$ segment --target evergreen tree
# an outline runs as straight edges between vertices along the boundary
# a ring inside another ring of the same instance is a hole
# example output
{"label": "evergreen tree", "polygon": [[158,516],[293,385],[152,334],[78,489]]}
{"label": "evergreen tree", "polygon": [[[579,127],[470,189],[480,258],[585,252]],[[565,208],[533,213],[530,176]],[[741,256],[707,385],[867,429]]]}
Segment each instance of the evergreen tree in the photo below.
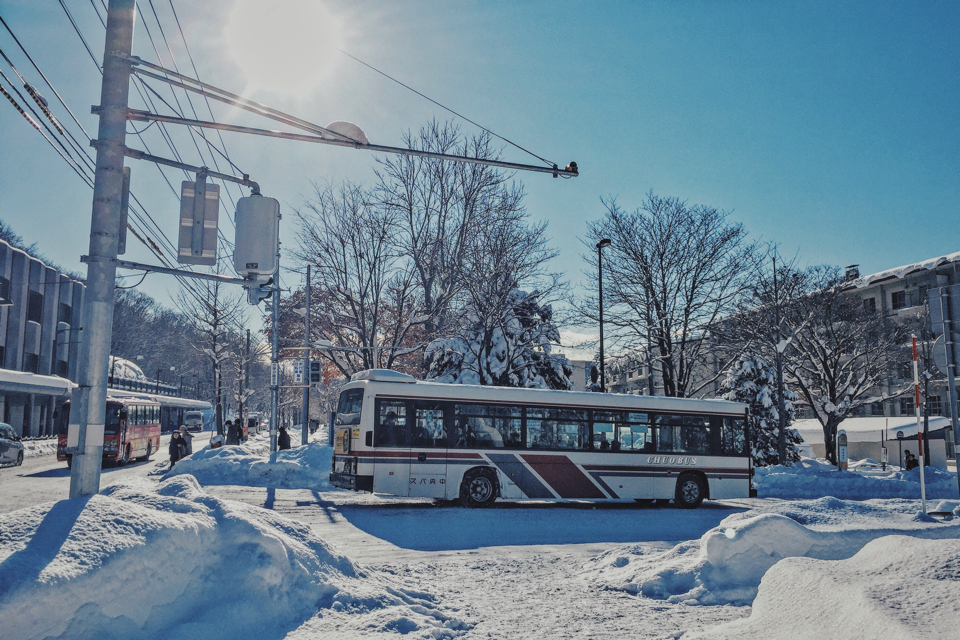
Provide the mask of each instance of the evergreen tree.
{"label": "evergreen tree", "polygon": [[[766,466],[778,464],[778,443],[779,421],[775,365],[762,356],[748,353],[742,355],[728,373],[719,390],[719,395],[725,399],[747,404],[750,408],[750,417],[748,423],[753,461],[755,466]],[[799,460],[798,445],[803,441],[796,430],[787,428],[786,433],[786,461],[790,464]],[[787,427],[794,419],[793,401],[797,400],[797,394],[784,387],[784,404]]]}
{"label": "evergreen tree", "polygon": [[481,310],[470,305],[465,309],[458,336],[431,342],[426,351],[428,370],[427,378],[438,382],[481,385],[568,390],[573,386],[569,378],[573,371],[564,358],[551,355],[551,343],[559,343],[559,329],[553,321],[552,306],[538,303],[539,294],[512,289],[503,308],[493,304]]}

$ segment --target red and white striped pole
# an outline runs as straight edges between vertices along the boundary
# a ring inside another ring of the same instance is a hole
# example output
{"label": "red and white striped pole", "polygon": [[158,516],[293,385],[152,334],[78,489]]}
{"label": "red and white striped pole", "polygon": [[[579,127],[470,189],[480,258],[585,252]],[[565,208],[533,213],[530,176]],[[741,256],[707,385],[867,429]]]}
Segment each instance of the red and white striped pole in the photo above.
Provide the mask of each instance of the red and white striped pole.
{"label": "red and white striped pole", "polygon": [[914,333],[912,340],[913,376],[914,380],[915,402],[915,410],[919,451],[921,492],[922,512],[926,514],[925,485],[925,470],[923,462],[925,459],[923,445],[923,436],[921,428],[920,399],[920,393],[918,369],[917,346],[917,339]]}

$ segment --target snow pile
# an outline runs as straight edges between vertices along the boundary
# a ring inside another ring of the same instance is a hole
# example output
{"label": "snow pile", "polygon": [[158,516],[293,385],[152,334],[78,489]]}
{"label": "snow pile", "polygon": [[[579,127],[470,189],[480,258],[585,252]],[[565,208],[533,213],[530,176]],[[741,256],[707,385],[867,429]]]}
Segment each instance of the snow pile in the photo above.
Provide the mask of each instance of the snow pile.
{"label": "snow pile", "polygon": [[320,491],[332,490],[329,480],[332,464],[332,448],[321,443],[312,443],[292,449],[269,454],[269,441],[264,445],[258,440],[248,445],[219,447],[215,449],[205,448],[178,462],[166,477],[173,477],[184,474],[192,475],[203,485],[235,485],[290,489],[308,489]]}
{"label": "snow pile", "polygon": [[768,569],[783,558],[800,557],[833,560],[851,557],[872,540],[893,534],[905,534],[926,538],[960,538],[960,520],[940,521],[915,511],[916,504],[896,504],[888,506],[846,502],[830,498],[804,503],[783,503],[781,513],[746,512],[729,516],[699,539],[682,543],[667,551],[653,553],[638,545],[611,550],[598,557],[594,567],[595,581],[605,588],[621,590],[674,603],[710,605],[726,604],[749,605],[757,593],[757,588]]}
{"label": "snow pile", "polygon": [[800,558],[791,558],[778,563],[764,576],[750,616],[685,638],[756,640],[787,638],[794,640],[833,638],[882,638],[889,640],[924,638],[955,638],[960,617],[960,540],[922,540],[901,536],[889,536],[871,542],[851,558],[837,562]]}
{"label": "snow pile", "polygon": [[390,577],[360,569],[313,534],[310,528],[266,510],[208,496],[190,476],[180,476],[159,484],[143,479],[110,486],[100,495],[36,506],[0,516],[0,612],[4,638],[136,638],[187,637],[220,639],[244,637],[281,638],[301,626],[326,616],[353,618],[353,626],[392,620],[420,637],[452,637],[467,626],[441,612],[432,596],[409,591]]}
{"label": "snow pile", "polygon": [[50,438],[39,440],[26,440],[22,441],[24,449],[24,458],[32,458],[50,455],[55,455],[57,451],[58,442],[57,438]]}
{"label": "snow pile", "polygon": [[[789,498],[815,498],[823,496],[833,496],[838,498],[859,500],[877,498],[920,498],[920,468],[908,471],[864,472],[843,471],[823,460],[804,459],[792,466],[757,467],[753,483],[760,497]],[[948,499],[958,497],[957,475],[940,467],[927,467],[925,477],[927,499]]]}

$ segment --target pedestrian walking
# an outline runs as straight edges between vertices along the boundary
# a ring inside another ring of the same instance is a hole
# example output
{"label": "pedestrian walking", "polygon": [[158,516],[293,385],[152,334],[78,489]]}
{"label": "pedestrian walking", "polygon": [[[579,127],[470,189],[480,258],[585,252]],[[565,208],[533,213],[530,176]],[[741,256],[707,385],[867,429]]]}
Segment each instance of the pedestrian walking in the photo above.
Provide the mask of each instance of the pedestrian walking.
{"label": "pedestrian walking", "polygon": [[176,463],[178,461],[183,458],[183,453],[185,450],[185,446],[180,436],[179,431],[174,431],[170,439],[168,450],[170,458],[170,463],[171,469]]}
{"label": "pedestrian walking", "polygon": [[224,426],[226,433],[226,445],[239,445],[240,443],[233,422],[228,420]]}
{"label": "pedestrian walking", "polygon": [[278,450],[287,450],[291,448],[291,442],[289,434],[287,431],[286,427],[282,426],[279,428],[278,443]]}
{"label": "pedestrian walking", "polygon": [[191,455],[193,452],[192,444],[193,438],[192,434],[189,433],[185,425],[181,425],[179,428],[179,433],[182,440],[185,446],[185,455]]}

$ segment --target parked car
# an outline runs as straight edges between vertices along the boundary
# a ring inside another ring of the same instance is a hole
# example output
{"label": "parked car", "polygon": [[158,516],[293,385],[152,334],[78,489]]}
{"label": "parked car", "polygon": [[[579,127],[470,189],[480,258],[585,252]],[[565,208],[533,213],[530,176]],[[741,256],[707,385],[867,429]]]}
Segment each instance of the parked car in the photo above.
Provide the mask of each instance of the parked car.
{"label": "parked car", "polygon": [[19,466],[22,464],[24,456],[24,447],[21,441],[21,437],[17,435],[11,425],[4,423],[0,423],[0,465],[14,465]]}
{"label": "parked car", "polygon": [[187,428],[188,431],[202,431],[203,427],[203,415],[201,411],[187,411],[184,415],[184,424]]}

